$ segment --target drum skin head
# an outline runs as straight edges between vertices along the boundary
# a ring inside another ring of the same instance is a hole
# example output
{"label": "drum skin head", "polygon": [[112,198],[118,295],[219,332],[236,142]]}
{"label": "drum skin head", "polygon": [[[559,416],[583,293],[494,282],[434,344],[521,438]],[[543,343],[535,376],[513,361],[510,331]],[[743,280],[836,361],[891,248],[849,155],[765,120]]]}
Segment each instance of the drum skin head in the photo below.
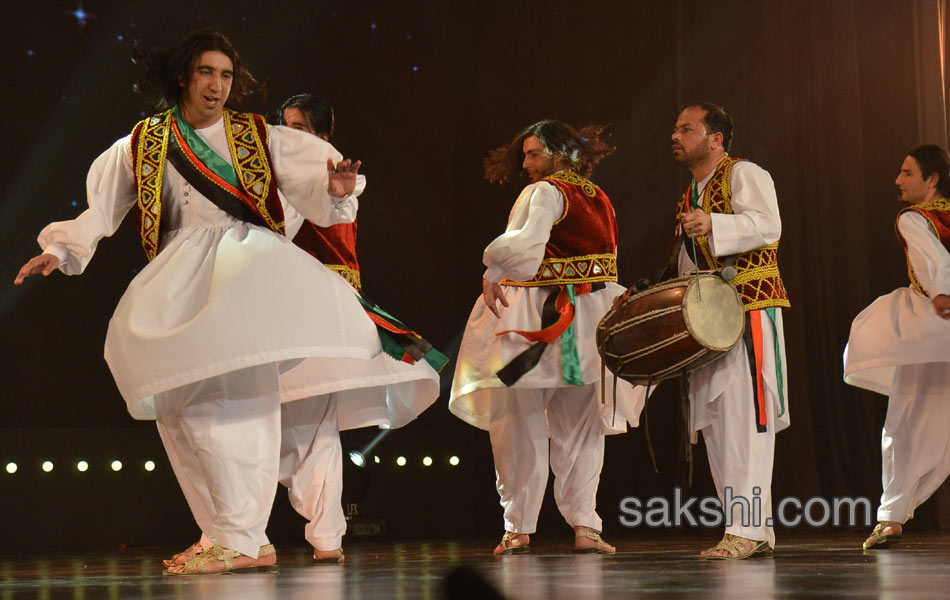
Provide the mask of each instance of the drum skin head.
{"label": "drum skin head", "polygon": [[712,350],[727,351],[737,343],[743,334],[745,321],[745,312],[734,287],[717,275],[702,274],[697,278],[692,278],[687,287],[683,303],[683,313],[687,327],[694,338],[703,345]]}

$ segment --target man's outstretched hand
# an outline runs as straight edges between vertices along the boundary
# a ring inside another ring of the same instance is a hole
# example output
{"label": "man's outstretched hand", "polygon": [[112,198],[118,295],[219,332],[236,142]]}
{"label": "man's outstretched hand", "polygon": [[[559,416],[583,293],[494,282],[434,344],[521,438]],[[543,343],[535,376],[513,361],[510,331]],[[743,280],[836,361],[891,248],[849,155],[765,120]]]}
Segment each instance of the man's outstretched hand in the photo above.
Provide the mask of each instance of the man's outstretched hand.
{"label": "man's outstretched hand", "polygon": [[44,253],[29,260],[20,270],[14,282],[14,285],[21,285],[25,279],[33,275],[41,274],[47,276],[57,269],[60,264],[60,260],[55,255]]}
{"label": "man's outstretched hand", "polygon": [[500,316],[500,312],[496,302],[500,301],[503,306],[508,307],[509,304],[500,285],[483,278],[483,297],[488,307],[498,319]]}
{"label": "man's outstretched hand", "polygon": [[331,197],[342,198],[353,192],[356,186],[357,174],[362,163],[358,160],[354,162],[349,159],[342,160],[334,166],[332,159],[327,159],[328,183],[328,192]]}

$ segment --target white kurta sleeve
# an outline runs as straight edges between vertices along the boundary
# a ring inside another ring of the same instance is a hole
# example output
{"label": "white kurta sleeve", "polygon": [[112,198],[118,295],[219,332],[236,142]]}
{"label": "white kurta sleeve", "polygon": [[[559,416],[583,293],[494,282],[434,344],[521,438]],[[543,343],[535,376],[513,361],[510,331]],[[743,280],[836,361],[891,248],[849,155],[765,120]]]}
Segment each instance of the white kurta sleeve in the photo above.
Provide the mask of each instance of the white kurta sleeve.
{"label": "white kurta sleeve", "polygon": [[91,259],[100,240],[115,233],[125,216],[136,201],[136,193],[132,163],[129,147],[130,135],[115,143],[94,161],[87,176],[86,184],[88,207],[76,219],[52,223],[43,229],[37,239],[44,253],[54,254],[61,260],[59,270],[68,275],[76,275],[82,273]]}
{"label": "white kurta sleeve", "polygon": [[[355,220],[358,209],[358,198],[366,188],[366,176],[358,174],[352,199],[330,197],[333,204],[331,210],[331,219],[336,223],[348,223]],[[293,206],[284,202],[285,229],[286,235],[290,240],[294,238],[302,226],[305,219]]]}
{"label": "white kurta sleeve", "polygon": [[535,275],[543,259],[545,247],[554,223],[564,212],[564,200],[559,190],[548,182],[538,182],[528,186],[521,192],[512,210],[505,233],[491,242],[483,253],[483,262],[487,267],[484,276],[488,281],[497,282],[506,277],[518,281],[529,279]]}
{"label": "white kurta sleeve", "polygon": [[898,228],[908,247],[908,256],[915,275],[921,286],[931,298],[941,294],[950,295],[950,253],[939,240],[926,218],[915,212],[909,211],[901,215],[898,220]]}
{"label": "white kurta sleeve", "polygon": [[739,162],[733,166],[731,181],[733,214],[711,214],[712,230],[709,236],[710,247],[714,256],[726,256],[763,247],[777,241],[781,234],[781,223],[774,184],[768,172],[751,162]]}
{"label": "white kurta sleeve", "polygon": [[343,199],[333,198],[327,193],[328,177],[326,166],[328,158],[337,163],[344,157],[331,145],[317,136],[282,126],[269,126],[270,136],[269,148],[271,153],[273,170],[282,196],[303,217],[319,226],[327,226],[339,223],[351,222],[356,218],[357,204],[355,196]]}

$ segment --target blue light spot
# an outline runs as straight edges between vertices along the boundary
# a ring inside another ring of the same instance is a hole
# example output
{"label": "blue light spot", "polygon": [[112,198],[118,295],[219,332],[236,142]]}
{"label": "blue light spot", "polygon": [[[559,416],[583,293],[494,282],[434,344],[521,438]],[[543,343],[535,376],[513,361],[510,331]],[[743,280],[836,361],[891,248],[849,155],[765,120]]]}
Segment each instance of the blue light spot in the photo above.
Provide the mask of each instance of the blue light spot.
{"label": "blue light spot", "polygon": [[374,22],[373,21],[370,25],[370,27],[373,31],[374,30],[377,28],[377,24]]}
{"label": "blue light spot", "polygon": [[120,34],[116,36],[116,39],[121,42],[122,41],[124,40],[124,36]]}
{"label": "blue light spot", "polygon": [[407,34],[406,37],[407,40],[411,40],[412,39],[412,35],[411,34]]}
{"label": "blue light spot", "polygon": [[74,201],[71,201],[71,206],[75,207],[78,206],[78,202],[76,200],[72,200]]}
{"label": "blue light spot", "polygon": [[76,19],[79,26],[84,27],[91,15],[85,11],[80,3],[77,9],[76,9],[67,13],[71,15]]}
{"label": "blue light spot", "polygon": [[141,117],[145,117],[146,116],[146,112],[145,111],[141,111],[140,114]]}
{"label": "blue light spot", "polygon": [[28,49],[26,52],[27,56],[32,57],[36,54],[35,53],[33,49]]}
{"label": "blue light spot", "polygon": [[412,70],[413,72],[417,72],[419,71],[419,67],[417,65],[413,65]]}

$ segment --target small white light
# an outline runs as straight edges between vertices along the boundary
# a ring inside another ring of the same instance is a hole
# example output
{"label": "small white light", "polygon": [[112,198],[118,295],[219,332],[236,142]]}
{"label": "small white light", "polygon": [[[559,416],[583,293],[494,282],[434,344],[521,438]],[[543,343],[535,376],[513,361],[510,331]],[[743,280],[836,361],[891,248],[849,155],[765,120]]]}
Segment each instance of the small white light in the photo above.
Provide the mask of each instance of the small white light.
{"label": "small white light", "polygon": [[117,460],[115,460],[111,463],[111,467],[113,471],[117,472],[121,470],[123,465],[122,465],[121,461]]}
{"label": "small white light", "polygon": [[358,467],[364,467],[366,463],[364,455],[358,451],[354,450],[349,452],[349,457],[352,463]]}
{"label": "small white light", "polygon": [[449,464],[453,466],[455,466],[459,465],[460,461],[459,457],[457,456],[451,456],[449,459]]}
{"label": "small white light", "polygon": [[54,467],[53,463],[50,461],[44,461],[42,464],[42,470],[47,473],[52,471]]}
{"label": "small white light", "polygon": [[401,467],[406,465],[407,462],[405,457],[401,456],[398,456],[396,460],[396,464]]}
{"label": "small white light", "polygon": [[88,469],[88,464],[86,461],[82,460],[77,463],[77,470],[81,472],[86,472]]}
{"label": "small white light", "polygon": [[6,469],[7,473],[12,474],[16,472],[18,468],[16,463],[12,462],[8,463],[7,462]]}
{"label": "small white light", "polygon": [[145,462],[144,467],[146,471],[150,472],[154,471],[156,466],[154,461],[149,460]]}
{"label": "small white light", "polygon": [[431,466],[433,461],[431,457],[427,456],[423,458],[423,465],[427,467]]}
{"label": "small white light", "polygon": [[380,457],[378,456],[374,456],[374,462],[377,464],[379,464],[381,461]]}

